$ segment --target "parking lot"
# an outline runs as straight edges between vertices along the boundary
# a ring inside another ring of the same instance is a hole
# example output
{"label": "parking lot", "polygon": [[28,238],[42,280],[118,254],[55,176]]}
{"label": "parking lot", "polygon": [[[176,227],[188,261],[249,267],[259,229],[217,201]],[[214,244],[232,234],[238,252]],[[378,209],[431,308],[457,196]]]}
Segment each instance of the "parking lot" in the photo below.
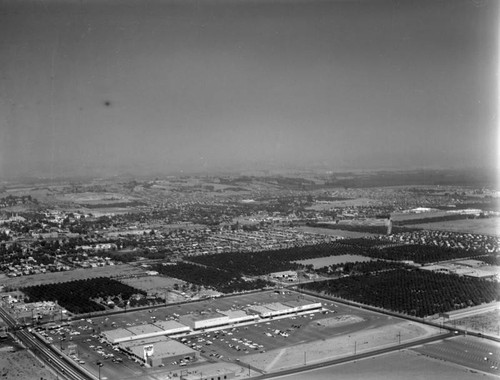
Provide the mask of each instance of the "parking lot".
{"label": "parking lot", "polygon": [[496,375],[500,375],[500,344],[483,339],[469,336],[460,336],[440,342],[422,346],[413,350],[427,356],[447,361]]}
{"label": "parking lot", "polygon": [[[201,363],[223,361],[238,363],[248,355],[270,351],[288,346],[314,341],[350,333],[361,329],[393,324],[394,320],[382,315],[323,300],[289,291],[278,293],[270,291],[204,300],[185,304],[160,307],[99,317],[88,316],[74,320],[52,329],[41,329],[44,339],[60,349],[70,359],[96,373],[98,369],[97,363],[102,363],[101,371],[102,375],[108,374],[108,378],[142,377],[160,371],[170,373],[186,367],[191,368]],[[300,299],[312,302],[322,302],[323,310],[312,313],[296,314],[258,321],[257,323],[247,323],[230,326],[223,329],[212,329],[177,335],[176,339],[199,352],[199,359],[194,363],[173,361],[152,369],[147,368],[137,360],[113,346],[98,335],[103,331],[151,323],[162,320],[178,320],[178,316],[194,312],[225,310],[243,310],[250,306],[276,302],[284,302]],[[345,316],[349,317],[355,315],[357,319],[350,323],[338,323],[328,324],[323,322]]]}

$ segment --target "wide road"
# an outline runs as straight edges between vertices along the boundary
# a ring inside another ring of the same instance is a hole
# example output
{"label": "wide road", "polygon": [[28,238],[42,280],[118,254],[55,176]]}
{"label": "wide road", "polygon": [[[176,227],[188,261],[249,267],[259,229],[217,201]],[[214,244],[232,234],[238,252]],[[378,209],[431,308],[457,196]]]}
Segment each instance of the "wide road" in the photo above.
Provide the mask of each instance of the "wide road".
{"label": "wide road", "polygon": [[76,368],[65,360],[62,356],[53,351],[48,345],[40,341],[29,332],[23,329],[11,315],[2,307],[0,307],[0,316],[23,344],[34,352],[36,356],[45,361],[47,365],[54,369],[62,378],[70,380],[82,380],[95,379],[95,377],[89,373],[85,373],[81,368]]}
{"label": "wide road", "polygon": [[491,303],[470,308],[459,310],[448,313],[451,320],[461,319],[466,317],[473,316],[481,314],[500,309],[500,301]]}

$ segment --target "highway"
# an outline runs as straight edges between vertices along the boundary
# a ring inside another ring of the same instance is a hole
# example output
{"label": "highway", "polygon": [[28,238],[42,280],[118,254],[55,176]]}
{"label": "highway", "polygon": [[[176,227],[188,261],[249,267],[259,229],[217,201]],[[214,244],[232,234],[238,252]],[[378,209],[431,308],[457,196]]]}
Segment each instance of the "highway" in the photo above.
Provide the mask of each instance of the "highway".
{"label": "highway", "polygon": [[66,361],[64,357],[53,351],[51,347],[43,342],[40,341],[28,331],[24,330],[10,314],[2,307],[0,307],[0,316],[14,333],[19,340],[27,347],[31,349],[35,354],[38,357],[58,373],[60,377],[70,380],[94,380],[96,377],[80,368],[75,366],[71,363]]}

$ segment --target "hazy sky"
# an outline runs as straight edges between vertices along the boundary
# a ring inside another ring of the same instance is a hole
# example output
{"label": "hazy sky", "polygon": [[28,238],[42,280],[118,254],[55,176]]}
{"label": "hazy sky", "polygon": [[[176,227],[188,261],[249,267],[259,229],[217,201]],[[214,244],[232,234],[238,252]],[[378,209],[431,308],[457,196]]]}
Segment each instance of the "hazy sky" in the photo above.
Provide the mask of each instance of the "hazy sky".
{"label": "hazy sky", "polygon": [[261,166],[266,162],[304,166],[319,163],[334,170],[341,168],[487,166],[497,163],[498,2],[485,0],[380,1],[246,0],[36,0],[0,0],[0,176],[18,174],[68,175],[102,169],[110,173],[139,170],[206,170],[223,167]]}

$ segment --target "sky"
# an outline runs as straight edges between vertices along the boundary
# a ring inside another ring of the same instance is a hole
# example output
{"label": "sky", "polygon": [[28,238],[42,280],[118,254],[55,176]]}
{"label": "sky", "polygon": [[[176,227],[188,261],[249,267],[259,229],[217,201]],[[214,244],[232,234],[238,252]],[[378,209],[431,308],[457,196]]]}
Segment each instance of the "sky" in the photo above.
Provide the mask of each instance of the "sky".
{"label": "sky", "polygon": [[330,170],[392,168],[396,169],[493,167],[498,165],[498,46],[499,2],[484,0],[339,0],[0,0],[0,178],[19,175],[53,176],[184,171],[208,172],[212,170],[277,167],[321,167]]}

